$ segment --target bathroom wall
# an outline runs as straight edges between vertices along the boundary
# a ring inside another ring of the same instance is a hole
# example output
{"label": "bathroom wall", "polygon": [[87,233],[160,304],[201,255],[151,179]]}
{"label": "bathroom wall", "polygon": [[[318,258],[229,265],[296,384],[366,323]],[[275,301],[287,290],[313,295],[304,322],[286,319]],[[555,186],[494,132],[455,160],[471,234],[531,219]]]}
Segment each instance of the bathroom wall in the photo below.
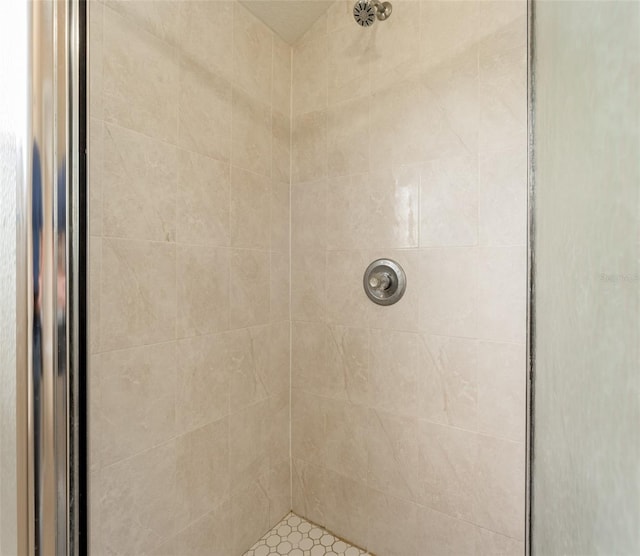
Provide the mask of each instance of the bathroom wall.
{"label": "bathroom wall", "polygon": [[91,432],[91,478],[92,542],[94,554],[240,554],[290,509],[289,430],[289,259],[290,75],[291,49],[236,2],[90,2],[90,244]]}
{"label": "bathroom wall", "polygon": [[[392,17],[366,30],[354,25],[351,2],[338,2],[293,48],[292,213],[292,414],[293,510],[380,555],[471,554],[522,554],[524,549],[526,260],[527,123],[525,2],[418,2],[396,0]],[[397,305],[382,308],[371,303],[362,290],[362,275],[369,262],[381,256],[394,258],[406,269],[407,293]]]}

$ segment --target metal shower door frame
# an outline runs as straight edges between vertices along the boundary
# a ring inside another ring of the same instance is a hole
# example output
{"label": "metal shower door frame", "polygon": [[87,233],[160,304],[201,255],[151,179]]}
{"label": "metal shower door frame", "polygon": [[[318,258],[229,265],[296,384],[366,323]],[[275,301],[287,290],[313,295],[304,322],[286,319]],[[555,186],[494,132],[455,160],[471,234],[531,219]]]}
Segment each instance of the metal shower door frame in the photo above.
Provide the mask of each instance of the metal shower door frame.
{"label": "metal shower door frame", "polygon": [[16,246],[17,274],[16,287],[17,457],[18,553],[31,556],[88,554],[87,453],[87,228],[87,6],[85,0],[27,1],[27,103],[18,181]]}

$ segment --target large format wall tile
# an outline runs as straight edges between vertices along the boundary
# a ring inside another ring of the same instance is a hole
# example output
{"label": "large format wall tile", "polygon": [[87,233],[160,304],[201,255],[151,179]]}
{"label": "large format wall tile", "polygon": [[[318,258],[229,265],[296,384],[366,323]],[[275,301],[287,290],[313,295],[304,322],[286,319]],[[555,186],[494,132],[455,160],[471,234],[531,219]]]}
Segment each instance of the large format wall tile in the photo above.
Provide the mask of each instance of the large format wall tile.
{"label": "large format wall tile", "polygon": [[192,523],[222,504],[229,496],[229,428],[228,417],[195,430],[179,437],[176,441],[177,454],[176,465],[176,485],[178,496],[179,517],[177,527],[181,528],[186,524]]}
{"label": "large format wall tile", "polygon": [[238,247],[260,249],[268,249],[270,245],[270,208],[271,192],[270,181],[268,177],[235,167],[231,168],[230,223],[231,246]]}
{"label": "large format wall tile", "polygon": [[209,73],[183,57],[180,66],[180,83],[178,103],[178,135],[177,140],[180,147],[223,161],[229,161],[231,152],[231,84],[223,78],[215,74]]}
{"label": "large format wall tile", "polygon": [[100,532],[105,554],[142,554],[158,546],[177,532],[178,509],[175,503],[177,496],[176,467],[177,457],[176,444],[174,440],[120,462],[104,468],[101,474],[100,503]]}
{"label": "large format wall tile", "polygon": [[211,249],[201,245],[177,245],[177,317],[176,330],[178,338],[217,332],[229,329],[229,249]]}
{"label": "large format wall tile", "polygon": [[269,270],[270,266],[269,253],[265,251],[233,249],[230,255],[230,269],[229,274],[230,278],[229,299],[229,323],[231,328],[240,328],[268,323],[270,315],[269,279]]}
{"label": "large format wall tile", "polygon": [[138,27],[136,20],[124,18],[105,6],[104,13],[103,46],[103,99],[105,120],[132,129],[161,140],[175,142],[177,129],[179,75],[177,51],[166,43]]}
{"label": "large format wall tile", "polygon": [[100,284],[101,291],[100,300],[101,350],[107,350],[160,342],[175,339],[176,325],[176,249],[174,244],[160,243],[134,240],[102,239],[102,268]]}
{"label": "large format wall tile", "polygon": [[211,73],[217,73],[228,80],[232,78],[233,68],[232,43],[233,31],[233,13],[234,3],[230,1],[219,0],[215,2],[196,0],[178,3],[180,12],[178,29],[179,40],[184,56]]}
{"label": "large format wall tile", "polygon": [[104,133],[102,185],[103,191],[103,232],[105,236],[125,237],[135,239],[146,239],[158,241],[176,241],[176,200],[178,156],[177,150],[168,144],[113,125],[106,125]]}
{"label": "large format wall tile", "polygon": [[241,4],[234,2],[233,48],[234,82],[255,97],[271,103],[272,69],[272,55],[273,33]]}
{"label": "large format wall tile", "polygon": [[[526,84],[524,2],[435,2],[430,0],[395,3],[393,17],[366,31],[352,24],[352,3],[338,1],[293,48],[292,221],[292,437],[294,510],[376,553],[393,555],[518,553],[523,529],[524,483],[522,454],[524,429],[526,254]],[[399,303],[388,308],[371,304],[362,289],[362,274],[370,261],[384,256],[398,260],[407,272],[407,291]],[[365,451],[353,432],[359,430],[365,440]]]}
{"label": "large format wall tile", "polygon": [[230,169],[227,163],[191,152],[180,150],[178,156],[178,179],[176,213],[176,237],[179,242],[217,246],[228,246],[230,241],[229,215],[230,199]]}
{"label": "large format wall tile", "polygon": [[255,99],[238,88],[234,88],[232,95],[232,164],[236,167],[251,171],[266,176],[271,177],[272,136],[271,123],[271,106],[263,101]]}
{"label": "large format wall tile", "polygon": [[179,432],[186,432],[203,426],[210,422],[215,421],[229,415],[229,369],[226,363],[228,358],[227,333],[189,338],[177,342],[177,353],[178,359],[176,393],[176,423]]}
{"label": "large format wall tile", "polygon": [[290,299],[291,48],[237,2],[109,0],[90,3],[90,234],[91,447],[93,547],[95,554],[192,555],[210,553],[230,555],[241,553],[291,509],[290,464]]}
{"label": "large format wall tile", "polygon": [[177,382],[177,358],[175,343],[165,343],[103,353],[96,356],[94,372],[98,373],[99,388],[96,399],[92,399],[92,405],[98,409],[98,420],[99,433],[97,440],[100,447],[100,463],[105,466],[157,445],[173,437],[176,432],[175,397]]}

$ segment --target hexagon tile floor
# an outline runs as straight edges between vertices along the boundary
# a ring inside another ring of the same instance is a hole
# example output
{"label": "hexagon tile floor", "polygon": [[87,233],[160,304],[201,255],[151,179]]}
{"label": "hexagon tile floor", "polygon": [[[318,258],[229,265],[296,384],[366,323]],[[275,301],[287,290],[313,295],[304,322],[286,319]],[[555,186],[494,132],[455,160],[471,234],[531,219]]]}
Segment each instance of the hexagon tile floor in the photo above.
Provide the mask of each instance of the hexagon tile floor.
{"label": "hexagon tile floor", "polygon": [[370,554],[341,540],[322,528],[309,522],[291,512],[284,519],[268,532],[250,549],[243,556],[261,556],[276,555],[299,556],[371,556]]}

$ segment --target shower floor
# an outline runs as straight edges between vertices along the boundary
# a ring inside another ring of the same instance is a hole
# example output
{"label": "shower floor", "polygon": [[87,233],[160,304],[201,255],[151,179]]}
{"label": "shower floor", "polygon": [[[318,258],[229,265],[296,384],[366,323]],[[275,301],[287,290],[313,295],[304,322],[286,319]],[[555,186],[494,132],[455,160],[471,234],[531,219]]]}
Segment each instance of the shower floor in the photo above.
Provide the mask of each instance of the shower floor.
{"label": "shower floor", "polygon": [[321,527],[309,522],[295,514],[290,513],[261,538],[253,547],[246,552],[244,556],[263,556],[274,555],[307,556],[370,556],[368,553],[336,537]]}

